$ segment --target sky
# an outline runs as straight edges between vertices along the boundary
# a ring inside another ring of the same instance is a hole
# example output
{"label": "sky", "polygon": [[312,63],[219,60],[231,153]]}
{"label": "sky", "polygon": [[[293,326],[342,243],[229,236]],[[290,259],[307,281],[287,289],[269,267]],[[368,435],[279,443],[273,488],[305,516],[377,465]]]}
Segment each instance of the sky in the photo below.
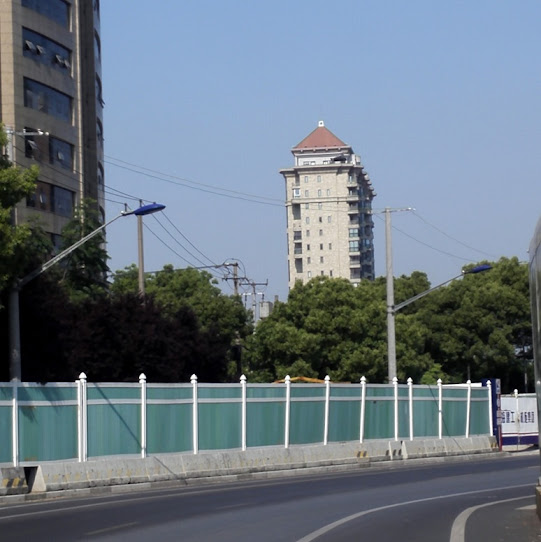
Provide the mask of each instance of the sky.
{"label": "sky", "polygon": [[[238,260],[241,274],[257,286],[258,300],[288,299],[285,190],[279,170],[294,165],[290,149],[316,128],[319,120],[359,155],[377,193],[373,209],[414,207],[415,211],[392,212],[392,247],[394,276],[423,271],[434,286],[456,275],[465,264],[514,256],[524,262],[540,209],[541,80],[541,4],[536,0],[344,0],[337,4],[316,0],[229,0],[165,0],[143,1],[101,0],[102,74],[105,106],[104,113],[106,211],[108,220],[120,213],[126,202],[131,209],[152,201],[167,205],[164,212],[144,217],[144,271],[156,271],[171,263],[176,268],[209,266]],[[136,218],[127,216],[107,227],[109,266],[113,272],[138,261]],[[385,275],[385,226],[382,214],[376,213],[374,222],[376,276]],[[221,280],[228,268],[211,269],[225,293],[232,293],[232,280]]]}

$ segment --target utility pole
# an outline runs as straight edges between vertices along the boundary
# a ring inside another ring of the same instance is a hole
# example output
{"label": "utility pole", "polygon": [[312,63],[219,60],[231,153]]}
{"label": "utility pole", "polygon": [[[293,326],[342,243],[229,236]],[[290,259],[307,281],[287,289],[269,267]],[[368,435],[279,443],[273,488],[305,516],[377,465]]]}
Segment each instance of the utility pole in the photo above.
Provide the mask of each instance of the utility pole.
{"label": "utility pole", "polygon": [[247,281],[242,285],[251,286],[252,290],[252,308],[254,325],[257,321],[257,315],[256,311],[257,307],[257,297],[256,286],[268,286],[268,278],[265,283],[258,283],[254,281],[248,281],[248,279],[244,279]]}
{"label": "utility pole", "polygon": [[372,214],[381,213],[385,213],[385,228],[386,250],[386,292],[387,298],[386,302],[387,308],[387,332],[388,354],[388,381],[392,382],[397,375],[396,350],[395,325],[394,290],[393,264],[392,259],[392,237],[391,212],[414,211],[414,208],[391,208],[387,207],[382,211],[377,211],[371,210]]}
{"label": "utility pole", "polygon": [[[140,214],[137,218],[138,244],[138,277],[139,293],[142,299],[144,297],[145,292],[144,271],[144,263],[143,240],[143,218]],[[144,206],[143,205],[143,201],[139,200],[140,207]]]}

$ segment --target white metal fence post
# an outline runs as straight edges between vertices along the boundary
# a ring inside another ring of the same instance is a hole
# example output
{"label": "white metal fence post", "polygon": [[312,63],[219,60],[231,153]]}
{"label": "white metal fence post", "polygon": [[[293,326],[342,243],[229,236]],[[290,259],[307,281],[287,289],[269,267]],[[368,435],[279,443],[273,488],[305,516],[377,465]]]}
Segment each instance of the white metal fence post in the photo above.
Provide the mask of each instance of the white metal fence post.
{"label": "white metal fence post", "polygon": [[470,427],[471,404],[471,380],[467,380],[467,401],[466,420],[466,424],[465,437],[467,438],[469,437]]}
{"label": "white metal fence post", "polygon": [[398,377],[393,377],[394,397],[394,441],[398,441],[399,424],[398,415]]}
{"label": "white metal fence post", "polygon": [[194,374],[192,374],[191,379],[192,388],[193,392],[193,407],[192,411],[193,437],[192,435],[193,443],[193,453],[198,455],[198,385],[197,376]]}
{"label": "white metal fence post", "polygon": [[243,373],[240,378],[241,390],[242,399],[241,414],[241,447],[244,452],[247,446],[247,422],[246,418],[247,414],[247,402],[246,377]]}
{"label": "white metal fence post", "polygon": [[363,443],[364,438],[365,420],[366,396],[366,377],[362,376],[360,380],[361,384],[361,397],[360,420],[360,443]]}
{"label": "white metal fence post", "polygon": [[18,467],[19,463],[19,425],[18,421],[19,417],[18,404],[18,394],[19,382],[17,378],[15,378],[11,381],[12,385],[12,459],[14,467]]}
{"label": "white metal fence post", "polygon": [[438,438],[442,440],[443,430],[443,395],[442,380],[438,378],[437,382],[438,390]]}
{"label": "white metal fence post", "polygon": [[147,456],[147,387],[146,376],[143,372],[139,376],[139,382],[141,386],[141,457],[144,458]]}
{"label": "white metal fence post", "polygon": [[408,386],[409,408],[409,429],[410,441],[414,440],[413,439],[413,381],[411,377],[409,377],[407,381]]}
{"label": "white metal fence post", "polygon": [[291,380],[289,375],[286,375],[285,379],[286,393],[285,418],[285,426],[284,445],[286,449],[289,447],[290,427],[290,413],[291,391]]}
{"label": "white metal fence post", "polygon": [[79,380],[77,381],[78,399],[78,461],[83,462],[87,461],[88,443],[87,418],[87,375],[82,371],[79,376]]}
{"label": "white metal fence post", "polygon": [[520,425],[521,421],[520,416],[520,411],[519,394],[518,389],[514,389],[515,405],[515,429],[517,436],[517,445],[520,445],[520,440],[521,430]]}
{"label": "white metal fence post", "polygon": [[493,409],[492,402],[492,385],[490,380],[487,380],[488,399],[489,409],[489,430],[491,437],[493,434],[493,420],[492,407]]}
{"label": "white metal fence post", "polygon": [[328,444],[329,419],[330,407],[330,378],[327,374],[324,379],[325,383],[325,400],[324,423],[324,439],[323,444],[326,445]]}

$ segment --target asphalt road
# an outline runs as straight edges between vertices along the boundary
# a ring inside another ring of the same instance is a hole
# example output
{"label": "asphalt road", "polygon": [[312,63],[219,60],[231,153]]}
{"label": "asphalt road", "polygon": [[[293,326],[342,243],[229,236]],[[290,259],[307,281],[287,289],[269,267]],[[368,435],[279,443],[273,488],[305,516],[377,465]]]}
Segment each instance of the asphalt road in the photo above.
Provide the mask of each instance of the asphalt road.
{"label": "asphalt road", "polygon": [[127,493],[90,497],[64,498],[33,503],[2,505],[0,509],[0,540],[25,540],[167,541],[273,542],[280,541],[302,542],[355,541],[477,542],[482,541],[528,542],[541,541],[540,524],[533,509],[535,485],[539,476],[539,453],[516,456],[454,461],[434,461],[428,464],[409,462],[336,474],[332,473],[316,476],[297,476],[271,480],[224,483],[194,487],[181,486],[140,491],[132,487]]}

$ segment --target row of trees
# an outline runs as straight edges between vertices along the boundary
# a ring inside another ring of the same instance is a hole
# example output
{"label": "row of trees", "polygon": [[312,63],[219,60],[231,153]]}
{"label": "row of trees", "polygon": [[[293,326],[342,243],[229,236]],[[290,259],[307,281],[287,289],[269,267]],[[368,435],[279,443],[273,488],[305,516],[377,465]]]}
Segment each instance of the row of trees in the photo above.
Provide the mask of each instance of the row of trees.
{"label": "row of trees", "polygon": [[[277,303],[271,315],[253,328],[251,316],[238,297],[224,295],[209,273],[169,266],[147,278],[145,298],[138,294],[137,267],[131,266],[110,276],[103,236],[98,234],[62,262],[25,286],[20,293],[20,301],[23,380],[48,381],[74,380],[82,370],[94,381],[136,381],[142,371],[150,381],[174,382],[187,381],[194,372],[203,381],[236,381],[243,371],[251,381],[273,381],[289,375],[322,378],[327,374],[335,381],[358,382],[362,375],[372,382],[385,382],[387,373],[386,286],[383,277],[354,287],[348,280],[319,277],[292,289],[286,303]],[[474,381],[488,376],[502,378],[503,390],[524,389],[524,374],[531,373],[531,328],[527,266],[516,259],[501,258],[488,273],[465,276],[402,309],[396,317],[398,375],[401,382],[411,376],[416,383],[453,382]],[[19,170],[0,157],[0,341],[3,346],[0,356],[0,380],[8,380],[9,361],[6,298],[12,284],[51,256],[51,242],[35,222],[16,226],[12,219],[15,203],[34,192],[38,170]],[[84,203],[62,233],[65,248],[99,226],[95,203]],[[431,287],[425,273],[416,272],[395,279],[395,296],[397,304]],[[0,129],[0,147],[6,142]]]}
{"label": "row of trees", "polygon": [[[398,379],[404,382],[409,376],[417,383],[433,384],[439,378],[446,382],[478,381],[485,377],[499,377],[505,390],[517,388],[523,391],[525,372],[532,384],[531,343],[531,323],[527,265],[514,258],[503,258],[492,263],[492,271],[463,277],[407,306],[396,314],[397,359]],[[249,340],[251,379],[271,380],[283,377],[287,374],[321,378],[328,374],[332,380],[358,382],[362,375],[372,382],[385,382],[387,374],[386,283],[384,278],[363,282],[356,288],[347,280],[318,277],[305,284],[298,283],[289,295],[287,303],[278,303],[269,317],[258,325],[255,336]],[[431,288],[425,273],[416,272],[395,279],[395,296],[397,304]]]}

